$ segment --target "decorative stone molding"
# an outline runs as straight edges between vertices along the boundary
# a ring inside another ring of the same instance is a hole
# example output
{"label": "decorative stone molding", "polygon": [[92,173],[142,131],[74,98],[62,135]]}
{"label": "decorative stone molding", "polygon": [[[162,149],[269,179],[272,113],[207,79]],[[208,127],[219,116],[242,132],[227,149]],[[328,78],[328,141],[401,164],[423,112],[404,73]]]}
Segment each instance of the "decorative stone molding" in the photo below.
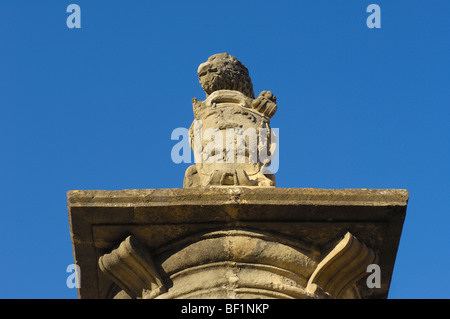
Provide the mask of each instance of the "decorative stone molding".
{"label": "decorative stone molding", "polygon": [[115,249],[109,253],[104,255],[99,258],[99,269],[112,280],[132,298],[141,298],[144,293],[153,297],[165,291],[165,288],[160,277],[155,268],[151,257],[147,250],[130,235]]}
{"label": "decorative stone molding", "polygon": [[344,296],[357,280],[367,276],[367,266],[375,262],[376,256],[374,252],[348,232],[347,232],[342,240],[322,259],[309,279],[306,289],[308,292],[325,297],[340,298]]}
{"label": "decorative stone molding", "polygon": [[[101,271],[120,287],[123,291],[117,294],[116,298],[172,299],[209,298],[241,299],[246,298],[295,298],[299,299],[336,298],[359,298],[359,291],[354,285],[357,281],[367,275],[365,268],[375,260],[375,254],[348,232],[325,257],[318,263],[320,253],[316,247],[275,234],[257,232],[248,230],[222,230],[200,234],[195,234],[159,249],[155,252],[159,271],[157,271],[147,249],[136,241],[133,236],[129,236],[113,251],[100,257],[99,264]],[[170,288],[167,292],[163,280]]]}
{"label": "decorative stone molding", "polygon": [[[277,298],[387,298],[388,291],[406,209],[408,192],[400,190],[340,190],[226,187],[203,189],[198,188],[108,191],[73,191],[68,194],[69,215],[75,262],[81,269],[80,298],[203,298],[214,296],[218,298],[246,297]],[[381,288],[367,288],[364,269],[371,263],[379,264],[381,271]],[[195,285],[203,281],[206,286]]]}
{"label": "decorative stone molding", "polygon": [[160,254],[159,259],[165,276],[172,286],[167,293],[157,297],[160,298],[249,298],[260,297],[273,298],[304,298],[309,296],[304,288],[308,278],[317,264],[318,251],[298,241],[288,239],[280,235],[246,229],[233,229],[216,231],[200,234],[195,234],[159,250]]}

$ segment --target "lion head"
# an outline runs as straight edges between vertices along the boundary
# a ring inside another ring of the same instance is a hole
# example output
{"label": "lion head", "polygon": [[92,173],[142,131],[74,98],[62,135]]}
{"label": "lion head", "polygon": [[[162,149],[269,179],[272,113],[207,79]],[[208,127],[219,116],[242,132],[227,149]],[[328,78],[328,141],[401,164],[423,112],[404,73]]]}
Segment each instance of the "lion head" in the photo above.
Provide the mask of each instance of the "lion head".
{"label": "lion head", "polygon": [[234,90],[239,91],[251,98],[254,98],[253,86],[249,74],[248,69],[238,60],[233,56],[226,53],[220,53],[209,57],[207,61],[201,64],[198,69],[199,81],[207,96],[213,92],[219,90]]}

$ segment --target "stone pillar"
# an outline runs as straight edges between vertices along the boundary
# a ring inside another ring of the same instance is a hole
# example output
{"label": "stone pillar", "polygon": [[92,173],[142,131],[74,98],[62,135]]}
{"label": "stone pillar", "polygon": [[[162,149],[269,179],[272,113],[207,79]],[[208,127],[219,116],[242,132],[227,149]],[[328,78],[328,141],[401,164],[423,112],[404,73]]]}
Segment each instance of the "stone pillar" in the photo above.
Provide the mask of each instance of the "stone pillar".
{"label": "stone pillar", "polygon": [[[72,191],[68,193],[69,214],[75,261],[81,268],[80,298],[325,298],[387,298],[388,291],[406,209],[408,194],[405,190],[359,190],[292,189],[257,187],[223,187],[206,189],[198,188],[107,191]],[[375,263],[381,267],[381,288],[369,288],[366,283],[367,266]]]}
{"label": "stone pillar", "polygon": [[[184,188],[110,191],[69,191],[68,196],[69,217],[75,262],[81,269],[79,298],[140,298],[144,299],[205,298],[235,299],[240,298],[294,298],[299,299],[342,298],[387,298],[409,194],[404,190],[384,190],[350,189],[339,190],[288,188],[275,188],[275,175],[268,170],[275,151],[276,138],[270,127],[270,119],[277,110],[276,97],[269,91],[264,91],[255,99],[248,70],[235,58],[225,53],[212,56],[198,68],[200,82],[206,93],[205,101],[193,100],[194,121],[190,129],[191,141],[196,163],[187,169],[184,179]],[[371,265],[378,267],[379,285],[367,285],[367,279]]]}

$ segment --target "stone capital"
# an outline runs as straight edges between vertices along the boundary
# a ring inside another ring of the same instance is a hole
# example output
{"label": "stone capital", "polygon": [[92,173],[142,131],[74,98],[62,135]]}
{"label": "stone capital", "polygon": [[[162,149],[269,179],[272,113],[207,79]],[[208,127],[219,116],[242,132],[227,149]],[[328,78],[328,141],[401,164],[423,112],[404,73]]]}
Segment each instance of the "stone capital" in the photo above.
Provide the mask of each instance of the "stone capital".
{"label": "stone capital", "polygon": [[[324,298],[386,298],[388,292],[408,199],[408,191],[355,189],[336,190],[314,189],[292,189],[264,187],[218,187],[212,188],[161,189],[109,191],[72,191],[68,193],[68,206],[75,261],[81,268],[80,298]],[[381,288],[371,288],[366,285],[367,266],[375,263],[381,267]]]}

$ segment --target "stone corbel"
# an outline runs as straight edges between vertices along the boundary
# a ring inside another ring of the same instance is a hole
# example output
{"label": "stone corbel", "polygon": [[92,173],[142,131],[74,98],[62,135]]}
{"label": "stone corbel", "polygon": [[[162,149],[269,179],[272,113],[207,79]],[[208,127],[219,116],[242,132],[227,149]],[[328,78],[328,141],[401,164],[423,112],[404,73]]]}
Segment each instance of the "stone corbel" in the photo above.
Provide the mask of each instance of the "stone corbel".
{"label": "stone corbel", "polygon": [[166,291],[160,276],[156,270],[151,257],[147,249],[140,244],[131,234],[115,249],[108,253],[100,257],[98,262],[100,270],[122,289],[132,298],[141,298],[144,292],[148,295],[155,297]]}
{"label": "stone corbel", "polygon": [[309,279],[306,289],[307,291],[316,295],[320,298],[343,298],[348,289],[352,287],[357,281],[367,275],[367,266],[376,261],[376,254],[369,248],[355,237],[351,233],[347,232],[344,237],[337,244],[321,261]]}

